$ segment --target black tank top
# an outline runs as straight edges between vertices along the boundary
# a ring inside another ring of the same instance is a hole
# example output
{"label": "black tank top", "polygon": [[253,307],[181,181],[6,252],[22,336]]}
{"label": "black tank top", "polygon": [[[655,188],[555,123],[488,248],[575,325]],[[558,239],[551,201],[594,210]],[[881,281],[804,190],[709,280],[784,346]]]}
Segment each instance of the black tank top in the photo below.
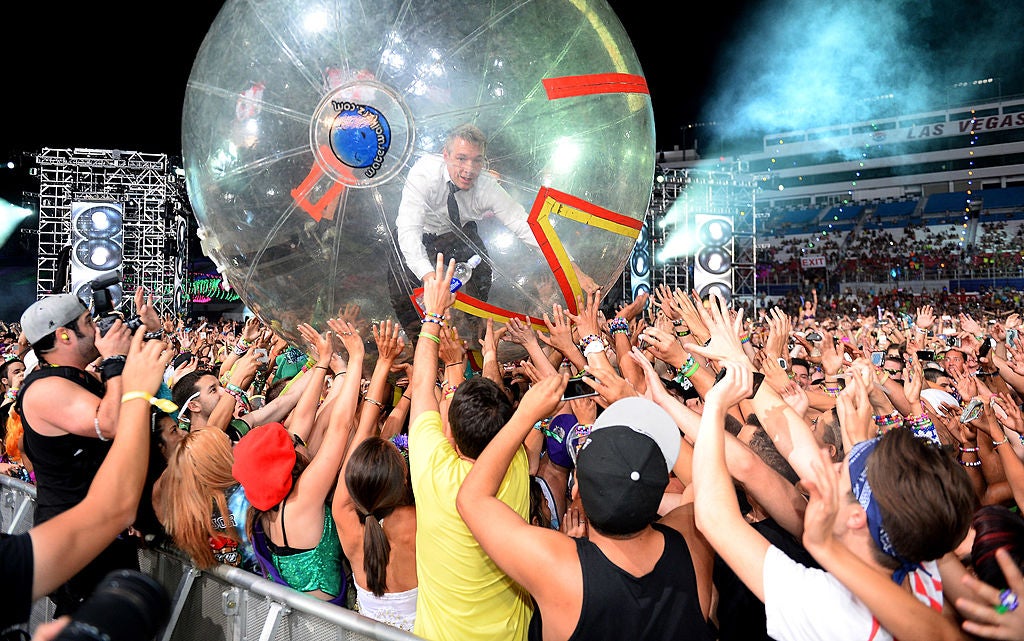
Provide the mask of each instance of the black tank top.
{"label": "black tank top", "polygon": [[[35,524],[40,524],[76,505],[86,496],[89,487],[111,444],[98,439],[74,434],[66,434],[59,436],[43,436],[33,430],[23,411],[23,402],[32,383],[42,378],[57,376],[73,381],[101,399],[106,391],[103,384],[85,372],[74,367],[45,367],[34,371],[26,377],[16,401],[24,429],[24,453],[32,464],[36,477],[37,498],[35,512]],[[61,399],[35,397],[42,393],[36,390],[32,399],[32,403],[59,403]]]}
{"label": "black tank top", "polygon": [[652,527],[663,535],[665,541],[664,552],[650,573],[640,577],[634,577],[611,562],[598,547],[586,538],[575,539],[583,575],[583,600],[579,623],[568,641],[584,640],[591,641],[629,639],[639,641],[674,640],[713,641],[714,637],[701,611],[693,566],[685,539],[678,531],[656,522]]}

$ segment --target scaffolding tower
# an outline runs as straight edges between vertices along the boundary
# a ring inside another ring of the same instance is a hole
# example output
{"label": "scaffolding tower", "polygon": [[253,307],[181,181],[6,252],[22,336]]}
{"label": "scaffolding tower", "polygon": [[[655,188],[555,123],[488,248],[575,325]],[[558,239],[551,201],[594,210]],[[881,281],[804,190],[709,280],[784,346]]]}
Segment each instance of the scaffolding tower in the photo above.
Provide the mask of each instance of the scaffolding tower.
{"label": "scaffolding tower", "polygon": [[127,299],[139,285],[152,294],[155,308],[159,315],[179,313],[180,302],[176,305],[175,282],[187,281],[187,274],[175,273],[185,269],[186,261],[181,259],[181,252],[187,250],[179,244],[174,217],[185,206],[175,185],[180,180],[170,166],[168,155],[112,150],[43,148],[36,158],[40,183],[39,198],[38,259],[36,289],[36,298],[65,291],[69,284],[69,258],[73,233],[71,215],[72,203],[111,203],[120,207],[123,214],[121,285]]}
{"label": "scaffolding tower", "polygon": [[756,191],[754,183],[738,177],[747,175],[739,171],[691,169],[660,170],[656,176],[649,213],[652,224],[651,228],[652,289],[664,284],[671,290],[679,289],[686,292],[696,289],[695,272],[698,255],[701,249],[697,223],[700,216],[719,216],[731,220],[732,234],[725,246],[731,257],[731,268],[725,278],[732,293],[731,299],[734,305],[743,305],[752,311],[755,307],[757,292],[756,263]]}

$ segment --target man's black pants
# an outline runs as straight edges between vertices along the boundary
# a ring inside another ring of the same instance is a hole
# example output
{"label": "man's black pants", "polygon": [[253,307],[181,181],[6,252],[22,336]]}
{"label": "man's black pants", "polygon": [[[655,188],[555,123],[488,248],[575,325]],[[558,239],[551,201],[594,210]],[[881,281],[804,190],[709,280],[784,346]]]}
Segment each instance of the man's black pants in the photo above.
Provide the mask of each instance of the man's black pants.
{"label": "man's black pants", "polygon": [[[392,256],[388,279],[391,304],[409,339],[414,342],[418,336],[421,319],[409,297],[412,291],[422,286],[422,281],[408,269],[404,260],[400,256]],[[491,287],[492,273],[485,246],[479,235],[476,222],[471,221],[462,226],[463,234],[477,247],[481,248],[481,262],[474,270],[470,280],[461,291],[475,298],[486,301]],[[453,257],[458,262],[467,261],[476,251],[455,233],[439,234],[424,234],[421,238],[429,260],[433,263],[438,253],[443,253],[446,262]]]}

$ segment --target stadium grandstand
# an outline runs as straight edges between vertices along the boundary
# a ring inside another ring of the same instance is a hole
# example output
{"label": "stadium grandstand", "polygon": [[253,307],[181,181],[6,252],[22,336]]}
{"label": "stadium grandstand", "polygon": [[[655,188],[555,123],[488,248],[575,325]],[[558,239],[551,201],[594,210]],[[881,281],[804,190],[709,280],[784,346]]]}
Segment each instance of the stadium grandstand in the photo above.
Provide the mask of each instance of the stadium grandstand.
{"label": "stadium grandstand", "polygon": [[913,293],[950,291],[970,294],[994,290],[1024,290],[1024,97],[984,99],[962,106],[806,130],[771,133],[762,137],[760,147],[707,161],[697,158],[693,150],[659,152],[656,188],[676,181],[663,178],[709,168],[732,171],[738,181],[752,183],[756,228],[757,297],[763,301],[816,287],[825,295],[854,291],[907,290]]}

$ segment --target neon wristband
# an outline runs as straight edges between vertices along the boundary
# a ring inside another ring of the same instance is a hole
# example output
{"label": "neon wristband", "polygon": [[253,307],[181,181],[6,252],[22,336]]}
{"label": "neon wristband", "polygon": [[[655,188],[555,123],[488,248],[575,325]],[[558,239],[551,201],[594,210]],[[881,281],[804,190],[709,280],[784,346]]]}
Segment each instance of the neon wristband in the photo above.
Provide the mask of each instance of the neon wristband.
{"label": "neon wristband", "polygon": [[171,401],[167,399],[155,397],[147,392],[139,391],[133,391],[122,394],[121,401],[122,404],[129,401],[139,399],[145,400],[150,404],[167,413],[171,413],[177,410],[178,406]]}

